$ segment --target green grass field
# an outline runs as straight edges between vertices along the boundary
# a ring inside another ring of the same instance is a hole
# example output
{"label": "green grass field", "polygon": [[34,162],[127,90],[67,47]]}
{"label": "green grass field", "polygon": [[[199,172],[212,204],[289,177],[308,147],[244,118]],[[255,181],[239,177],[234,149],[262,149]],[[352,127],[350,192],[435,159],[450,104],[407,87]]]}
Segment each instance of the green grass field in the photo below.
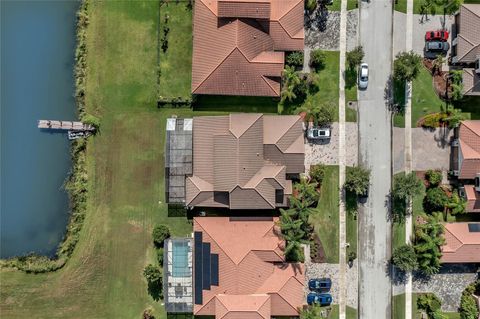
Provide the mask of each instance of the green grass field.
{"label": "green grass field", "polygon": [[326,258],[328,263],[339,263],[339,234],[338,230],[339,224],[339,175],[338,166],[327,166],[323,183],[322,183],[320,199],[317,208],[313,210],[310,216],[310,221],[314,226],[315,230],[321,241],[325,252]]}
{"label": "green grass field", "polygon": [[[192,46],[192,10],[187,7],[188,1],[178,1],[164,2],[160,7],[160,21],[159,34],[160,40],[164,35],[164,28],[168,26],[169,30],[167,37],[168,41],[168,48],[164,53],[162,49],[159,50],[160,69],[161,73],[159,94],[164,97],[181,97],[186,98],[190,97],[191,88]],[[165,16],[169,17],[166,23]]]}
{"label": "green grass field", "polygon": [[[331,11],[340,11],[341,9],[341,0],[333,0],[333,4],[327,6],[328,10]],[[347,0],[347,10],[351,10],[359,8],[358,7],[358,0]]]}
{"label": "green grass field", "polygon": [[399,295],[393,296],[392,309],[392,319],[405,319],[405,294],[401,294]]}
{"label": "green grass field", "polygon": [[166,318],[163,307],[147,294],[147,285],[141,273],[145,265],[156,260],[151,240],[151,230],[156,223],[167,223],[174,235],[187,235],[193,230],[186,218],[168,217],[164,197],[164,177],[163,158],[165,121],[172,113],[182,116],[192,116],[191,110],[156,110],[156,24],[158,20],[158,1],[95,1],[90,4],[90,25],[88,31],[88,61],[87,106],[89,111],[102,116],[101,133],[88,142],[89,199],[87,215],[79,242],[71,258],[63,269],[53,273],[34,275],[17,271],[1,270],[0,311],[3,318],[140,318],[143,310],[149,306],[154,307],[156,318]]}

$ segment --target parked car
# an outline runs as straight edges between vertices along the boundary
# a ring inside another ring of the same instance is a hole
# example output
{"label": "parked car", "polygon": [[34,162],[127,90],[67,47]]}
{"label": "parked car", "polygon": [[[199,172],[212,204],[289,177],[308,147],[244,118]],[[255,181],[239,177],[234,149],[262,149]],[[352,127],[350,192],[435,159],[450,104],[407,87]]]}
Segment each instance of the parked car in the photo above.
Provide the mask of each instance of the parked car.
{"label": "parked car", "polygon": [[445,30],[439,30],[437,31],[427,31],[425,35],[425,40],[428,41],[447,41],[449,36],[449,32]]}
{"label": "parked car", "polygon": [[330,278],[320,278],[318,279],[310,279],[308,284],[310,290],[319,291],[329,291],[331,287],[332,282]]}
{"label": "parked car", "polygon": [[369,74],[368,65],[367,63],[363,63],[360,65],[359,74],[358,85],[360,89],[366,89],[368,85],[368,78]]}
{"label": "parked car", "polygon": [[331,135],[330,128],[326,127],[327,128],[315,127],[311,127],[313,128],[309,128],[307,132],[307,137],[310,139],[329,139]]}
{"label": "parked car", "polygon": [[331,304],[333,299],[332,300],[332,296],[328,293],[320,293],[312,292],[307,295],[307,304],[310,305],[317,304],[321,306],[327,306]]}
{"label": "parked car", "polygon": [[444,52],[448,51],[449,47],[449,43],[448,42],[436,41],[432,41],[430,42],[426,42],[425,46],[425,50],[428,52],[429,51],[440,51]]}

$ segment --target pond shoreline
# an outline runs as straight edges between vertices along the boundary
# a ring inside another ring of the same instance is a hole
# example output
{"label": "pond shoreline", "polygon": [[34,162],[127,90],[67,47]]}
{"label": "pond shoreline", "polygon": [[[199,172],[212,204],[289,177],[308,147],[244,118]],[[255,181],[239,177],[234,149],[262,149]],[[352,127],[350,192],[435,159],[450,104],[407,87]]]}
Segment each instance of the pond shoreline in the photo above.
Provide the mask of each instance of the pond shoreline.
{"label": "pond shoreline", "polygon": [[[58,246],[54,258],[38,254],[30,254],[22,256],[16,256],[6,259],[0,260],[0,268],[15,268],[30,273],[41,273],[54,271],[63,267],[71,256],[78,241],[80,232],[82,228],[87,208],[88,180],[88,175],[86,164],[87,141],[83,139],[72,141],[70,148],[72,166],[71,171],[64,185],[64,187],[68,194],[70,215],[65,234]],[[81,0],[76,16],[76,40],[74,72],[75,86],[75,101],[77,113],[80,120],[86,122],[94,122],[98,127],[98,120],[93,116],[86,114],[85,107],[85,87],[87,67],[86,62],[86,30],[88,26],[88,8],[89,0]]]}

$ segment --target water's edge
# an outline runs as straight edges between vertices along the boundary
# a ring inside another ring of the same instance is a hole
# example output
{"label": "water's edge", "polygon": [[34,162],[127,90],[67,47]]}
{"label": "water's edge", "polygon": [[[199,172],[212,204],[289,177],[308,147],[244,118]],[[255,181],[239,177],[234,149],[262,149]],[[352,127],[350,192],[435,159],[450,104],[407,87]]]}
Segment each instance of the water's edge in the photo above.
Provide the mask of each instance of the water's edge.
{"label": "water's edge", "polygon": [[[18,256],[0,260],[0,267],[5,268],[14,268],[28,272],[32,272],[36,273],[54,271],[63,267],[73,252],[79,238],[79,234],[82,228],[87,208],[87,201],[88,187],[86,155],[88,142],[83,139],[79,139],[72,142],[70,149],[72,164],[71,172],[65,183],[65,189],[68,193],[69,200],[70,216],[63,238],[59,244],[54,257],[37,254],[30,254],[23,256]],[[85,91],[86,71],[87,67],[86,62],[86,30],[88,26],[88,8],[89,0],[80,0],[80,4],[76,16],[77,20],[76,25],[76,42],[74,72],[75,86],[75,102],[78,115],[80,120],[87,122],[91,121],[98,122],[96,118],[85,113]]]}

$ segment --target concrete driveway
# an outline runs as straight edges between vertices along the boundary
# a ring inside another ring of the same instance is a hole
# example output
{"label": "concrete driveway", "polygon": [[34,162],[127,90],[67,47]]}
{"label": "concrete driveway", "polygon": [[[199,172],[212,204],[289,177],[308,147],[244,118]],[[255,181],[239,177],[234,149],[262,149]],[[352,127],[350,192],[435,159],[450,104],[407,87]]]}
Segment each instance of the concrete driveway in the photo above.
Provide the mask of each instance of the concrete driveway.
{"label": "concrete driveway", "polygon": [[[421,15],[415,14],[413,17],[413,35],[412,50],[420,55],[425,56],[424,52],[425,42],[425,33],[428,31],[433,31],[441,29],[447,29],[451,34],[451,28],[454,21],[454,16],[446,16],[446,23],[443,22],[443,15],[441,14],[433,16],[428,15],[428,19]],[[395,54],[402,51],[405,51],[405,43],[406,39],[405,35],[406,29],[406,14],[395,11],[394,16],[395,21],[394,23],[395,27],[394,38],[394,50]],[[436,56],[428,55],[425,57],[433,58]],[[446,56],[448,57],[450,51],[449,49]],[[451,41],[451,35],[449,38],[449,44]]]}
{"label": "concrete driveway", "polygon": [[[450,140],[453,135],[453,130],[438,128],[435,130],[429,130],[421,128],[412,128],[412,141],[413,165],[412,170],[417,171],[425,171],[429,169],[435,169],[445,171],[449,171],[450,157]],[[393,146],[394,174],[405,170],[404,153],[405,129],[395,127],[393,133]]]}
{"label": "concrete driveway", "polygon": [[[333,123],[331,127],[331,137],[329,140],[312,142],[307,140],[305,146],[305,164],[307,172],[311,165],[319,164],[330,165],[339,165],[339,159],[338,161],[339,152],[338,148],[339,142],[339,136],[338,123]],[[345,123],[346,155],[346,166],[352,166],[357,165],[358,161],[358,129],[356,123],[347,122]]]}
{"label": "concrete driveway", "polygon": [[389,264],[391,244],[391,224],[389,220],[389,209],[388,198],[391,181],[391,115],[385,96],[387,91],[391,71],[392,59],[392,35],[393,13],[391,1],[362,2],[360,13],[360,42],[365,51],[365,60],[369,65],[370,73],[369,88],[365,91],[359,91],[359,144],[360,148],[359,163],[371,170],[369,199],[360,209],[358,216],[359,228],[358,232],[359,284],[359,303],[358,312],[359,318],[391,318],[391,283],[389,275]]}

